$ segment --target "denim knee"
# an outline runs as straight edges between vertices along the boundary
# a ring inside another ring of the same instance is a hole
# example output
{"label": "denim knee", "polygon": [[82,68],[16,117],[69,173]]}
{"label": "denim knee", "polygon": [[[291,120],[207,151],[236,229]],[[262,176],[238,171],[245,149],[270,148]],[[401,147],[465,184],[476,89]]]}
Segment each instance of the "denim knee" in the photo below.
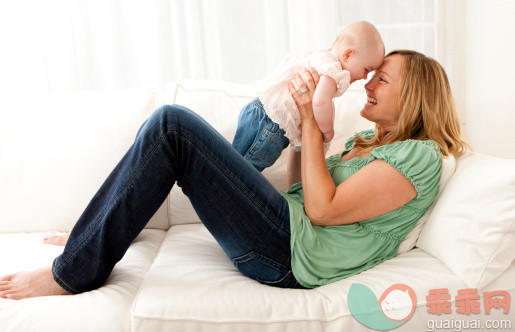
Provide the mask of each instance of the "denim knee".
{"label": "denim knee", "polygon": [[137,137],[144,133],[157,132],[166,132],[169,128],[173,127],[177,128],[181,126],[181,122],[183,122],[188,119],[190,119],[196,114],[188,108],[178,105],[174,104],[172,105],[164,105],[155,110],[150,117],[146,120],[137,133]]}
{"label": "denim knee", "polygon": [[178,125],[181,119],[183,120],[188,117],[190,117],[193,113],[192,111],[182,106],[173,104],[174,105],[164,105],[154,111],[150,118],[154,122],[163,125],[167,126],[171,126]]}

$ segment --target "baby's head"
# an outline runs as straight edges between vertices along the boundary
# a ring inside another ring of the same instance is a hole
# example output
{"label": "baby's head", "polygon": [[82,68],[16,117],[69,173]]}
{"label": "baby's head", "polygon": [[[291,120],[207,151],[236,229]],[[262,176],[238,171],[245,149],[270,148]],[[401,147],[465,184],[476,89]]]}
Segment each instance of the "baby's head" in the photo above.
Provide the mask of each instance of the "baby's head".
{"label": "baby's head", "polygon": [[384,58],[385,48],[380,35],[376,28],[369,22],[362,21],[351,24],[341,31],[331,48],[337,54],[343,69],[350,72],[351,79],[351,83],[357,80],[366,79],[369,72],[376,70],[382,63]]}

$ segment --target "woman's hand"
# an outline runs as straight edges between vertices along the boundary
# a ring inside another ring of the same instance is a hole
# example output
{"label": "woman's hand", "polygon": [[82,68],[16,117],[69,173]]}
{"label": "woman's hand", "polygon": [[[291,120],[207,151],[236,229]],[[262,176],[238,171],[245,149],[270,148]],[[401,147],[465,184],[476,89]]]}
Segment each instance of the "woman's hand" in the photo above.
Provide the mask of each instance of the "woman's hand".
{"label": "woman's hand", "polygon": [[[289,90],[293,97],[299,110],[300,115],[301,119],[301,123],[303,123],[307,120],[314,120],[313,108],[312,106],[313,96],[317,85],[320,79],[320,77],[316,71],[311,67],[309,71],[305,69],[295,75],[295,78],[290,82],[288,86]],[[298,87],[298,90],[294,87]]]}

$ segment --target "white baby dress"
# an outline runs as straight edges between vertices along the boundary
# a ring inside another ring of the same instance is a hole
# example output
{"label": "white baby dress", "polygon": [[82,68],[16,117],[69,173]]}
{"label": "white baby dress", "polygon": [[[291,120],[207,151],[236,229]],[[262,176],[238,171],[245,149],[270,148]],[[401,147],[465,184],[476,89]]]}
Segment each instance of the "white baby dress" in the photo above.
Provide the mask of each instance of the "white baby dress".
{"label": "white baby dress", "polygon": [[350,73],[342,69],[336,53],[330,50],[324,50],[309,53],[305,56],[289,56],[273,71],[263,79],[256,83],[257,96],[260,100],[264,107],[266,114],[285,131],[285,135],[290,140],[290,144],[294,150],[300,151],[301,143],[301,125],[300,115],[294,100],[288,89],[288,84],[301,69],[305,68],[312,67],[317,71],[319,75],[326,75],[334,79],[337,85],[336,97],[341,96],[348,88],[350,84]]}

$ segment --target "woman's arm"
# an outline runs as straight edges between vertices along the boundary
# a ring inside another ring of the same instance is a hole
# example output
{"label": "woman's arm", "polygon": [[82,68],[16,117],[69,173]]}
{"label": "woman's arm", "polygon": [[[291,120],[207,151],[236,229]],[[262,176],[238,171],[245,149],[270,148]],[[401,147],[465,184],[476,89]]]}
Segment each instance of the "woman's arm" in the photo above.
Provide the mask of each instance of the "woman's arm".
{"label": "woman's arm", "polygon": [[[377,217],[394,210],[404,205],[416,197],[417,193],[415,188],[408,179],[392,166],[383,160],[375,160],[364,167],[350,177],[338,186],[337,186],[333,196],[329,200],[322,202],[318,202],[319,205],[312,211],[313,218],[312,225],[336,225],[347,224],[370,219]],[[304,193],[306,196],[306,189]]]}
{"label": "woman's arm", "polygon": [[[290,148],[288,152],[287,167],[287,188],[290,188],[293,184],[298,183],[302,181],[301,176],[301,151],[297,152]],[[314,82],[315,89],[317,87],[320,80],[320,77],[314,68],[309,68],[309,71]]]}
{"label": "woman's arm", "polygon": [[364,167],[338,186],[336,187],[330,175],[325,162],[322,144],[322,134],[314,118],[312,106],[312,98],[314,91],[314,84],[307,71],[303,73],[305,84],[298,74],[296,78],[296,85],[302,89],[306,86],[308,92],[300,96],[291,83],[289,87],[301,114],[302,137],[301,173],[304,195],[305,211],[313,225],[338,225],[356,222],[376,217],[398,208],[416,197],[416,191],[411,182],[392,166],[381,160],[377,160]]}
{"label": "woman's arm", "polygon": [[300,169],[301,161],[301,151],[296,151],[290,148],[288,152],[287,169],[287,188],[289,188],[296,183],[301,182],[301,167]]}
{"label": "woman's arm", "polygon": [[337,85],[333,78],[326,75],[321,75],[319,84],[316,87],[313,97],[313,109],[315,118],[322,133],[324,142],[330,142],[334,136],[334,106],[333,99],[335,96],[337,89]]}
{"label": "woman's arm", "polygon": [[309,72],[306,71],[302,73],[304,78],[297,74],[295,80],[295,85],[301,89],[307,89],[307,92],[301,95],[296,90],[293,83],[289,83],[289,90],[295,100],[301,116],[302,142],[301,165],[301,177],[303,186],[304,196],[305,212],[312,222],[315,223],[321,218],[321,214],[327,205],[335,195],[336,188],[327,168],[324,155],[322,134],[314,116],[312,102],[315,89],[313,81]]}

